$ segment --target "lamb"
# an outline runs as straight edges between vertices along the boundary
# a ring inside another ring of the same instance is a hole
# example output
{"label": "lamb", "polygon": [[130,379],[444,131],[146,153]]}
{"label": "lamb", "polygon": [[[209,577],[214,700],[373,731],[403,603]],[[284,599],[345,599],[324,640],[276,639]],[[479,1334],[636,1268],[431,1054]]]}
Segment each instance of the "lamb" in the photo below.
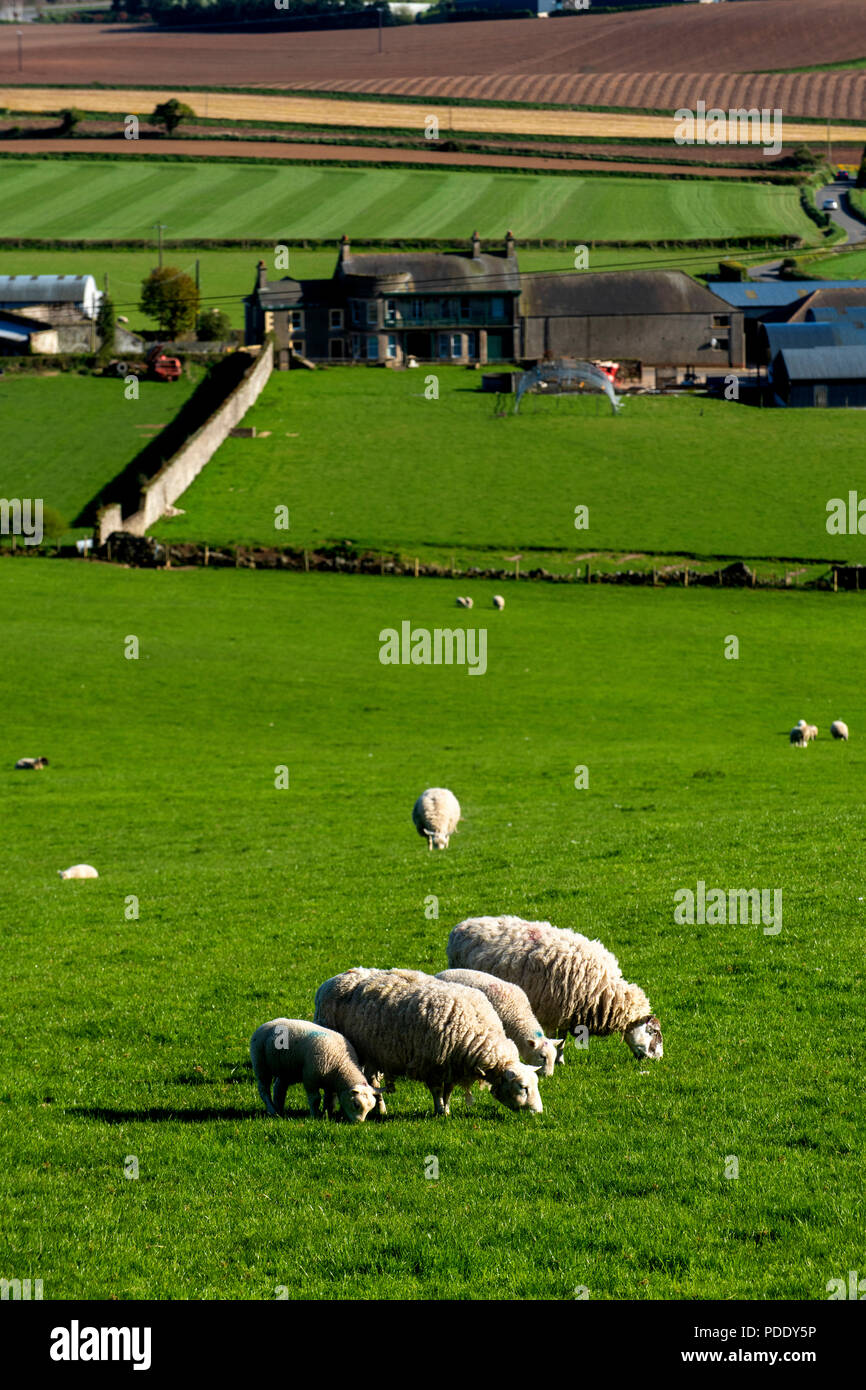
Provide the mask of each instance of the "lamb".
{"label": "lamb", "polygon": [[[449,966],[486,971],[522,987],[543,1029],[558,1035],[583,1027],[593,1036],[621,1033],[635,1057],[661,1058],[664,1052],[660,1025],[642,988],[624,980],[617,960],[601,943],[566,929],[559,929],[546,922],[532,922],[511,916],[470,918],[456,925],[450,933],[447,949]],[[564,1060],[561,1048],[558,1061]]]}
{"label": "lamb", "polygon": [[97,870],[92,866],[84,864],[77,864],[65,870],[59,870],[58,873],[61,879],[94,879],[99,877]]}
{"label": "lamb", "polygon": [[504,609],[505,605],[505,600],[503,596],[494,594],[492,602],[494,608],[498,610]]}
{"label": "lamb", "polygon": [[490,1002],[501,1021],[506,1035],[516,1044],[521,1060],[526,1063],[540,1065],[542,1076],[552,1076],[563,1040],[546,1038],[524,991],[517,985],[481,971],[461,969],[450,969],[437,973],[436,979],[480,990]]}
{"label": "lamb", "polygon": [[801,719],[798,723],[791,731],[789,737],[790,744],[805,748],[807,740],[804,731],[808,727],[805,720]]}
{"label": "lamb", "polygon": [[849,736],[848,726],[842,720],[834,720],[830,727],[830,731],[834,740],[843,740],[847,741]]}
{"label": "lamb", "polygon": [[[324,1099],[324,1115],[331,1116],[335,1095],[345,1116],[351,1123],[360,1123],[376,1105],[377,1094],[360,1069],[356,1053],[348,1040],[336,1032],[303,1020],[278,1018],[260,1026],[253,1034],[250,1043],[250,1054],[259,1093],[270,1116],[283,1117],[285,1112],[285,1098],[288,1085],[303,1083],[311,1115],[317,1119],[320,1114],[320,1091]],[[272,1080],[274,1084],[273,1101],[270,1094]]]}
{"label": "lamb", "polygon": [[443,982],[420,972],[395,969],[370,972],[354,969],[326,980],[315,994],[315,1021],[340,1030],[355,1046],[366,1074],[379,1073],[392,1077],[401,1075],[424,1082],[432,1095],[435,1115],[449,1115],[451,1095],[456,1085],[468,1091],[474,1081],[487,1081],[494,1097],[510,1109],[542,1113],[536,1068],[521,1063],[516,1045],[507,1037],[493,1008],[479,991]]}
{"label": "lamb", "polygon": [[413,808],[412,818],[419,835],[426,836],[428,841],[428,849],[436,848],[441,850],[448,847],[451,834],[455,833],[461,817],[461,809],[457,798],[450,790],[443,788],[428,788],[417,799]]}
{"label": "lamb", "polygon": [[458,596],[456,600],[456,606],[459,606],[463,608],[470,609],[474,606],[472,598],[467,596],[464,597]]}
{"label": "lamb", "polygon": [[17,761],[15,765],[15,770],[41,770],[49,765],[49,759],[46,757],[38,757],[36,758],[22,758]]}
{"label": "lamb", "polygon": [[806,742],[816,739],[818,735],[818,731],[817,727],[806,723],[803,729],[803,735]]}

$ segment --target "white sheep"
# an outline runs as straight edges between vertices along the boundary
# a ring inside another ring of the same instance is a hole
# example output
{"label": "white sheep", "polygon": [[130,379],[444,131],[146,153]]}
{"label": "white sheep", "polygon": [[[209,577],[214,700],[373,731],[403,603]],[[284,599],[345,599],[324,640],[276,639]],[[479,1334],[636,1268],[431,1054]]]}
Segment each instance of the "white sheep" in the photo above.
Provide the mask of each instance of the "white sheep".
{"label": "white sheep", "polygon": [[436,848],[441,850],[448,847],[451,834],[455,833],[461,817],[461,809],[457,798],[450,790],[443,788],[428,788],[417,799],[412,810],[412,818],[419,835],[427,837],[428,849]]}
{"label": "white sheep", "polygon": [[494,595],[492,601],[493,607],[498,610],[504,609],[505,605],[505,600],[503,596],[499,595]]}
{"label": "white sheep", "polygon": [[[316,1119],[320,1113],[320,1092],[323,1096],[325,1116],[332,1114],[335,1095],[346,1118],[353,1123],[361,1123],[377,1103],[376,1092],[360,1069],[355,1051],[346,1038],[331,1030],[304,1020],[277,1018],[260,1026],[253,1034],[250,1043],[250,1055],[259,1092],[269,1115],[280,1117],[284,1115],[286,1090],[291,1085],[303,1083],[311,1115]],[[271,1099],[271,1082],[275,1085]]]}
{"label": "white sheep", "polygon": [[458,596],[456,600],[456,605],[466,609],[470,609],[474,606],[472,598],[467,596]]}
{"label": "white sheep", "polygon": [[49,765],[49,759],[46,757],[38,757],[36,758],[22,758],[17,761],[15,765],[15,770],[40,770]]}
{"label": "white sheep", "polygon": [[847,724],[840,720],[834,720],[830,727],[830,731],[833,738],[837,740],[843,740],[847,741],[849,736],[849,732]]}
{"label": "white sheep", "polygon": [[805,747],[807,742],[805,732],[807,725],[805,720],[800,719],[795,727],[790,731],[789,740],[791,744],[796,746]]}
{"label": "white sheep", "polygon": [[535,1016],[526,993],[517,985],[482,971],[463,969],[450,969],[437,973],[436,979],[480,990],[489,1001],[502,1022],[505,1033],[516,1045],[521,1059],[524,1063],[540,1065],[542,1075],[550,1077],[553,1073],[558,1054],[563,1044],[563,1039],[548,1039]]}
{"label": "white sheep", "polygon": [[818,728],[815,726],[807,723],[804,727],[803,732],[804,738],[807,743],[812,740],[817,738],[818,734]]}
{"label": "white sheep", "polygon": [[450,1114],[450,1094],[457,1085],[468,1091],[474,1081],[487,1082],[495,1098],[510,1109],[542,1112],[536,1069],[521,1063],[516,1045],[505,1034],[502,1024],[489,1002],[479,991],[443,982],[420,972],[394,969],[378,971],[350,970],[328,980],[316,991],[315,1021],[339,1030],[354,1044],[366,1074],[410,1077],[426,1084],[433,1098],[435,1115]]}
{"label": "white sheep", "polygon": [[97,870],[92,866],[85,864],[77,864],[67,869],[57,871],[62,880],[70,879],[94,879],[99,877]]}
{"label": "white sheep", "polygon": [[513,916],[469,918],[455,926],[449,937],[447,952],[450,966],[485,971],[519,985],[525,992],[542,1027],[549,1033],[564,1034],[584,1027],[590,1036],[621,1034],[636,1057],[660,1058],[663,1054],[661,1027],[642,988],[624,980],[616,958],[601,943],[566,929],[559,929],[546,922],[530,922]]}

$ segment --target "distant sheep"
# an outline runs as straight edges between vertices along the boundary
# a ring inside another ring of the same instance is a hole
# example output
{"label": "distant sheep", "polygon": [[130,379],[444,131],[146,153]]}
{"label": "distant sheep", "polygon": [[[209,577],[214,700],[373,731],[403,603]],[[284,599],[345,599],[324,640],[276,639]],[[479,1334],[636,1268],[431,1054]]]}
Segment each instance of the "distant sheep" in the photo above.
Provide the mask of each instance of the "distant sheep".
{"label": "distant sheep", "polygon": [[523,1063],[539,1065],[543,1076],[552,1076],[562,1040],[546,1038],[524,991],[517,985],[482,971],[463,969],[450,969],[438,973],[435,978],[447,983],[458,984],[481,991],[489,1001],[502,1022],[505,1033],[516,1045]]}
{"label": "distant sheep", "polygon": [[510,916],[469,918],[453,928],[447,946],[449,966],[485,971],[521,986],[544,1030],[560,1035],[585,1027],[592,1036],[622,1035],[635,1056],[654,1059],[663,1056],[661,1027],[642,988],[624,980],[616,958],[601,943],[566,929],[559,929],[546,922],[532,922]]}
{"label": "distant sheep", "polygon": [[504,609],[505,605],[505,600],[503,596],[494,594],[492,602],[495,609],[500,610]]}
{"label": "distant sheep", "polygon": [[816,739],[818,735],[818,727],[808,724],[806,724],[803,731],[804,737],[806,742]]}
{"label": "distant sheep", "polygon": [[63,879],[94,879],[99,877],[97,870],[92,866],[84,864],[77,864],[67,869],[58,871],[59,876]]}
{"label": "distant sheep", "polygon": [[417,799],[414,805],[412,815],[413,822],[419,834],[427,837],[428,849],[436,848],[441,850],[448,847],[451,834],[455,833],[461,817],[461,809],[457,798],[450,790],[443,788],[428,788]]}
{"label": "distant sheep", "polygon": [[849,732],[847,724],[840,720],[834,720],[830,727],[830,731],[833,738],[837,740],[843,740],[847,741],[849,737]]}
{"label": "distant sheep", "polygon": [[332,1114],[335,1096],[345,1116],[351,1123],[360,1123],[377,1104],[377,1095],[360,1068],[355,1050],[345,1037],[334,1031],[307,1021],[279,1018],[261,1025],[250,1040],[250,1054],[259,1092],[269,1115],[281,1118],[284,1114],[286,1090],[291,1085],[303,1083],[311,1115],[318,1119],[320,1112],[320,1092],[323,1096],[325,1116]]}
{"label": "distant sheep", "polygon": [[458,596],[456,600],[456,605],[470,610],[473,606],[473,598],[466,596]]}
{"label": "distant sheep", "polygon": [[15,765],[15,770],[41,770],[49,765],[49,759],[46,757],[38,757],[36,758],[22,758],[17,761]]}
{"label": "distant sheep", "polygon": [[791,731],[789,737],[790,744],[805,748],[807,740],[805,735],[805,731],[807,727],[806,721],[801,719]]}
{"label": "distant sheep", "polygon": [[535,1068],[521,1063],[516,1045],[505,1034],[499,1017],[479,991],[443,982],[417,971],[395,970],[373,971],[354,969],[325,981],[316,993],[315,1021],[337,1029],[353,1042],[367,1075],[405,1076],[425,1083],[433,1098],[435,1115],[450,1114],[450,1096],[457,1085],[467,1091],[475,1081],[487,1082],[495,1099],[512,1110],[543,1111]]}

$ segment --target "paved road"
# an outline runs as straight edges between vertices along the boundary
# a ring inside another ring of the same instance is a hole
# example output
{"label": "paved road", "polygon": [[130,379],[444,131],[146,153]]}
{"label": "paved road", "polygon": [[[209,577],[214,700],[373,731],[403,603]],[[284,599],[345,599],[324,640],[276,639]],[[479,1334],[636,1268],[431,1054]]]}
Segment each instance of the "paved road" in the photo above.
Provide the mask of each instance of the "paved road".
{"label": "paved road", "polygon": [[[866,243],[866,224],[851,213],[848,195],[851,186],[847,180],[832,182],[817,190],[815,196],[816,207],[821,211],[824,199],[835,199],[839,204],[838,210],[828,210],[832,220],[846,232],[846,241],[836,243],[833,250],[838,250],[844,246],[852,246],[858,243]],[[755,280],[776,280],[782,263],[780,259],[751,267],[749,278]]]}

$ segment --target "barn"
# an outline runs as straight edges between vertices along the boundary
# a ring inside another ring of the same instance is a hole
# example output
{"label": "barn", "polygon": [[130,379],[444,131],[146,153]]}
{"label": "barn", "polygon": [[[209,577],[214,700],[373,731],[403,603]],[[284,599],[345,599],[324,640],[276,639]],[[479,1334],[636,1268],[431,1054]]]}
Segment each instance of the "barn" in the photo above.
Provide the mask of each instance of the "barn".
{"label": "barn", "polygon": [[55,324],[75,322],[85,319],[93,321],[97,316],[102,296],[92,275],[0,275],[0,308],[20,313]]}
{"label": "barn", "polygon": [[793,407],[851,407],[866,408],[866,345],[844,345],[814,346],[808,348],[784,347],[778,352],[771,365],[773,393],[778,404]]}

